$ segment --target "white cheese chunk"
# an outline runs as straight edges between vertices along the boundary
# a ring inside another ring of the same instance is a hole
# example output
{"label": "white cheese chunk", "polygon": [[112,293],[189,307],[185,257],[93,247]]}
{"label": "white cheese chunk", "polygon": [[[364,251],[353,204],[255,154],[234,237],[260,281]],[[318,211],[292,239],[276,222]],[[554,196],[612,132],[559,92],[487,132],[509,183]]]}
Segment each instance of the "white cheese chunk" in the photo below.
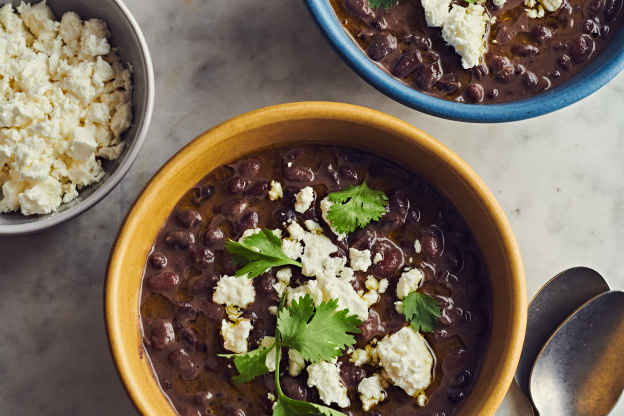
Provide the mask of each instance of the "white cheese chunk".
{"label": "white cheese chunk", "polygon": [[372,264],[371,255],[371,251],[367,249],[362,251],[358,250],[354,248],[349,248],[349,255],[351,268],[355,271],[367,271]]}
{"label": "white cheese chunk", "polygon": [[289,287],[290,281],[292,277],[292,272],[291,268],[287,267],[279,270],[276,273],[277,282],[273,286],[279,296],[281,297],[285,290]]}
{"label": "white cheese chunk", "polygon": [[563,2],[562,0],[539,0],[539,2],[543,5],[544,9],[550,12],[554,12],[558,10],[561,6]]}
{"label": "white cheese chunk", "polygon": [[[276,348],[272,348],[270,352],[267,355],[265,363],[269,372],[274,372],[276,367]],[[275,341],[275,337],[269,336],[264,336],[260,342],[260,347],[270,347],[274,345]]]}
{"label": "white cheese chunk", "polygon": [[56,207],[60,205],[61,201],[62,190],[61,183],[52,178],[48,178],[43,182],[37,183],[26,190],[19,194],[18,199],[23,215],[40,214],[50,214]]}
{"label": "white cheese chunk", "polygon": [[75,160],[84,161],[89,160],[94,153],[97,147],[97,144],[93,136],[90,131],[83,127],[76,127],[70,136],[71,144],[67,154]]}
{"label": "white cheese chunk", "polygon": [[390,382],[406,391],[408,395],[415,396],[427,388],[431,382],[433,363],[433,358],[424,338],[421,334],[417,333],[410,327],[405,327],[394,334],[381,340],[377,346],[377,353],[379,357],[380,364],[387,375]]}
{"label": "white cheese chunk", "polygon": [[220,332],[224,341],[224,348],[237,354],[246,353],[248,349],[248,337],[253,327],[249,319],[242,319],[235,323],[231,323],[224,319],[222,322],[221,330]]}
{"label": "white cheese chunk", "polygon": [[269,197],[270,200],[273,201],[277,200],[283,197],[283,191],[281,183],[273,180],[271,182],[271,187],[268,193]]}
{"label": "white cheese chunk", "polygon": [[481,58],[484,54],[486,49],[486,40],[485,38],[487,23],[489,19],[485,7],[474,4],[470,4],[465,8],[458,5],[454,4],[451,9],[448,16],[444,22],[442,30],[442,37],[448,45],[453,46],[455,50],[462,58],[462,66],[466,69],[479,65]]}
{"label": "white cheese chunk", "polygon": [[396,294],[399,299],[403,299],[409,295],[409,293],[416,291],[418,287],[424,276],[423,272],[417,268],[411,268],[413,269],[408,269],[402,273],[397,284]]}
{"label": "white cheese chunk", "polygon": [[350,402],[347,394],[347,390],[340,376],[339,367],[335,364],[324,361],[320,361],[307,367],[308,377],[308,386],[317,388],[321,400],[328,405],[335,403],[340,407],[344,408],[349,406]]}
{"label": "white cheese chunk", "polygon": [[421,0],[421,4],[424,10],[426,22],[429,27],[441,27],[444,23],[449,13],[450,8],[451,0]]}
{"label": "white cheese chunk", "polygon": [[298,351],[293,349],[288,349],[289,363],[289,374],[294,377],[298,376],[302,372],[305,367],[305,361],[302,356]]}
{"label": "white cheese chunk", "polygon": [[332,222],[327,217],[328,213],[330,210],[333,204],[327,196],[320,201],[320,205],[322,217],[325,222],[329,225],[331,229],[337,237],[338,240],[341,241],[346,237],[346,233],[340,233],[332,226]]}
{"label": "white cheese chunk", "polygon": [[295,211],[302,213],[306,212],[310,207],[314,201],[315,195],[312,187],[308,186],[299,191],[295,197],[296,201],[294,207]]}
{"label": "white cheese chunk", "polygon": [[232,305],[240,308],[244,308],[253,302],[255,298],[255,289],[253,285],[253,279],[249,279],[247,274],[240,276],[223,276],[218,282],[213,295],[213,302],[220,304],[229,306]]}
{"label": "white cheese chunk", "polygon": [[384,389],[388,384],[377,372],[371,376],[363,379],[358,386],[358,390],[362,403],[362,409],[367,412],[372,407],[382,401],[386,398],[386,393]]}

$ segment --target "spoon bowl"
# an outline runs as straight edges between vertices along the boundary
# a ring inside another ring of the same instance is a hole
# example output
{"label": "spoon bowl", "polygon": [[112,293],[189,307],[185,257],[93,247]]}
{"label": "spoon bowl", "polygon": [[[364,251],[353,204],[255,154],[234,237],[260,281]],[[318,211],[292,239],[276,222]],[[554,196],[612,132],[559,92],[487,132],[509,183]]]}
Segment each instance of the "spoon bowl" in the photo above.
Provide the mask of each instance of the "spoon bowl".
{"label": "spoon bowl", "polygon": [[592,269],[584,267],[576,267],[561,272],[544,285],[529,304],[528,310],[527,331],[519,363],[515,375],[515,381],[531,406],[535,409],[535,405],[531,399],[530,388],[530,378],[531,370],[538,355],[547,341],[559,326],[576,310],[582,305],[599,294],[610,291],[610,287],[601,275]]}
{"label": "spoon bowl", "polygon": [[611,411],[619,399],[624,389],[624,327],[624,292],[612,291],[596,296],[582,307],[560,326],[547,343],[539,355],[532,371],[530,385],[531,394],[534,402],[541,414],[551,416],[605,416]]}

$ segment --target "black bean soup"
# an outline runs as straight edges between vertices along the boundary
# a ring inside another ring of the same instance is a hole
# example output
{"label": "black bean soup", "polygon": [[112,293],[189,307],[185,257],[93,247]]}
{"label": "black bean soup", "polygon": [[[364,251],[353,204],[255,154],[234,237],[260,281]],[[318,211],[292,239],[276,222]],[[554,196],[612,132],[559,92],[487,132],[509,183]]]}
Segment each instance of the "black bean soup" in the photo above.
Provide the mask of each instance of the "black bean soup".
{"label": "black bean soup", "polygon": [[[444,195],[425,180],[372,154],[346,148],[322,146],[292,146],[265,150],[242,158],[207,175],[180,200],[159,233],[145,267],[140,310],[145,347],[160,385],[180,415],[263,415],[273,413],[268,393],[276,394],[273,373],[235,387],[230,380],[237,372],[231,360],[216,355],[231,353],[224,349],[220,329],[222,320],[227,318],[224,307],[212,301],[213,291],[220,277],[236,272],[224,247],[228,238],[238,240],[247,228],[282,228],[284,222],[314,220],[323,226],[325,233],[339,249],[334,255],[347,257],[349,247],[383,253],[383,259],[364,272],[356,271],[355,290],[363,289],[367,274],[389,280],[389,286],[378,303],[371,306],[369,317],[360,327],[355,348],[362,348],[374,339],[380,340],[407,325],[406,318],[395,310],[397,280],[406,266],[419,267],[425,276],[418,290],[439,300],[442,312],[437,329],[424,335],[435,359],[433,381],[425,392],[429,400],[422,408],[400,388],[391,385],[386,389],[387,398],[365,413],[357,391],[358,382],[380,370],[367,364],[356,368],[345,353],[340,360],[341,377],[348,390],[351,407],[338,409],[348,415],[452,415],[462,403],[471,386],[485,352],[490,330],[491,294],[483,258],[470,230],[455,208]],[[386,212],[381,220],[356,231],[343,240],[338,240],[320,216],[319,203],[327,194],[361,182],[367,175],[369,187],[383,191],[390,197]],[[261,339],[275,334],[276,317],[269,312],[269,307],[278,305],[279,299],[274,287],[276,270],[271,269],[255,279],[256,300],[242,312],[254,324],[249,339],[249,350],[257,348]],[[286,395],[295,399],[321,403],[316,388],[307,386],[307,371],[294,378],[288,375],[287,354],[283,354],[281,385]],[[316,195],[314,203],[303,215],[293,210],[294,197],[304,186],[312,186]],[[283,198],[271,202],[267,194],[273,179],[283,184]],[[309,279],[293,266],[292,288]],[[418,239],[423,250],[417,254],[413,243]]]}
{"label": "black bean soup", "polygon": [[[488,23],[487,38],[487,51],[480,65],[464,70],[459,54],[443,40],[440,29],[428,27],[420,0],[401,0],[386,9],[371,9],[367,0],[329,0],[345,28],[372,60],[377,62],[388,72],[411,87],[439,98],[470,103],[498,103],[516,100],[532,96],[561,84],[579,72],[603,50],[622,25],[622,0],[565,0],[559,9],[540,18],[529,18],[523,0],[509,0],[499,8],[490,0],[484,3],[490,18],[495,18],[494,24]],[[463,7],[469,4],[463,0],[452,0]]]}

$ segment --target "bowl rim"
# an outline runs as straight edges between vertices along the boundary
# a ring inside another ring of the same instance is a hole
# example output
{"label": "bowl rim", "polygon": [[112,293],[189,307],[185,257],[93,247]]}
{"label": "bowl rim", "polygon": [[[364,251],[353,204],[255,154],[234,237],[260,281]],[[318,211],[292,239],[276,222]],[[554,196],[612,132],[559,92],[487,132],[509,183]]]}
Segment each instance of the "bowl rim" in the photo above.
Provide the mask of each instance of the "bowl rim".
{"label": "bowl rim", "polygon": [[[596,64],[597,59],[569,80],[553,89],[529,98],[498,104],[476,104],[453,102],[427,95],[410,87],[394,78],[370,59],[366,55],[342,26],[328,0],[302,0],[305,6],[327,42],[351,69],[380,92],[404,105],[427,114],[456,121],[483,123],[492,123],[518,121],[550,113],[579,101],[598,90],[624,69],[624,48],[612,58],[600,60],[602,67]],[[600,55],[605,55],[606,49],[616,48],[613,43],[617,40],[612,38],[610,43]],[[586,74],[582,82],[572,82],[583,74]],[[619,33],[624,31],[621,26]]]}
{"label": "bowl rim", "polygon": [[[412,125],[387,114],[355,105],[329,102],[298,102],[267,107],[234,117],[204,132],[181,149],[155,173],[133,203],[125,217],[111,250],[107,267],[104,295],[104,307],[107,337],[116,368],[124,386],[134,405],[141,414],[153,415],[154,405],[148,399],[144,386],[140,387],[139,374],[133,373],[131,360],[140,359],[143,349],[124,344],[124,318],[119,311],[123,302],[133,302],[137,300],[121,290],[122,281],[126,280],[124,262],[126,254],[134,247],[132,243],[135,233],[141,233],[140,223],[145,220],[145,215],[164,182],[179,177],[178,173],[187,166],[187,158],[205,148],[204,143],[216,138],[231,137],[264,125],[313,119],[329,120],[376,127],[423,147],[423,152],[434,154],[448,162],[452,170],[468,183],[466,187],[476,194],[478,200],[482,202],[489,221],[500,237],[500,245],[508,260],[508,271],[510,275],[511,301],[513,312],[509,318],[511,329],[506,339],[509,348],[496,370],[497,381],[490,389],[491,394],[480,402],[481,415],[492,415],[503,399],[512,381],[520,355],[525,333],[527,314],[526,285],[520,251],[509,222],[491,192],[473,170],[457,155],[445,146]],[[139,316],[139,307],[137,303],[135,318]],[[136,328],[139,338],[141,332]]]}
{"label": "bowl rim", "polygon": [[143,120],[138,128],[132,144],[117,168],[103,184],[83,201],[63,212],[30,222],[17,224],[0,224],[0,236],[23,235],[36,233],[56,226],[82,214],[97,204],[109,194],[126,175],[140,152],[147,135],[153,112],[155,83],[154,78],[153,65],[147,43],[138,24],[129,10],[121,0],[113,0],[114,6],[118,7],[126,18],[139,43],[141,54],[138,58],[142,60],[146,70],[146,92],[143,100],[144,108],[141,116]]}

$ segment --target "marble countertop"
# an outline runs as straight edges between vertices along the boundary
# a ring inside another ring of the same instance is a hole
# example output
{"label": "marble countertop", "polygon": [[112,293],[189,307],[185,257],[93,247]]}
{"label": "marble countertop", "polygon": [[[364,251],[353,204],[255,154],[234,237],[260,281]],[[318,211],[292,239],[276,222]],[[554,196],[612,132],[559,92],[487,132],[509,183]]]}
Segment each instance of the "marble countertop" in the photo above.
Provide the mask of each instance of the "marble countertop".
{"label": "marble countertop", "polygon": [[[531,120],[493,125],[459,123],[431,117],[398,104],[372,88],[348,68],[329,47],[312,22],[300,0],[271,0],[271,8],[264,2],[249,0],[124,0],[144,32],[153,60],[156,84],[155,111],[144,148],[129,173],[110,195],[84,215],[47,232],[22,237],[0,237],[0,375],[0,413],[4,415],[137,415],[117,376],[106,339],[102,304],[106,259],[123,217],[137,194],[159,167],[188,142],[207,129],[238,114],[277,103],[314,100],[341,101],[377,109],[404,120],[432,135],[462,157],[480,176],[496,196],[515,232],[524,260],[529,300],[554,274],[574,266],[589,266],[600,272],[614,289],[624,289],[621,254],[624,237],[624,74],[584,100],[563,110]],[[531,414],[516,386],[512,385],[496,416],[522,416]],[[624,415],[623,402],[611,414]]]}

